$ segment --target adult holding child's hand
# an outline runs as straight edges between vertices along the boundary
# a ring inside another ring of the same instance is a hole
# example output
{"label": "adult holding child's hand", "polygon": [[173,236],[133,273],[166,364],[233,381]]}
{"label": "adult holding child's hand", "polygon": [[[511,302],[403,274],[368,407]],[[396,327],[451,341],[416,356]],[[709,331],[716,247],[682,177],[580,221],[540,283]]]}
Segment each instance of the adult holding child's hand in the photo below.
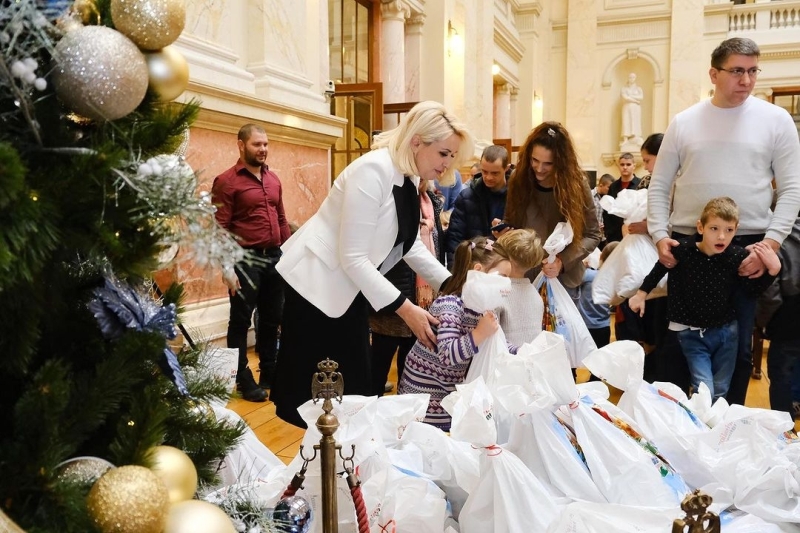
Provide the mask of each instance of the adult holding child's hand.
{"label": "adult holding child's hand", "polygon": [[422,102],[413,107],[395,129],[380,134],[374,141],[373,150],[350,164],[336,179],[329,194],[315,215],[286,242],[277,270],[287,283],[281,338],[281,349],[271,399],[276,405],[276,414],[286,421],[305,428],[296,408],[311,398],[311,381],[318,362],[328,357],[338,362],[345,384],[345,394],[371,395],[374,391],[371,375],[369,329],[369,308],[397,313],[425,346],[434,347],[436,339],[432,326],[438,323],[428,312],[407,300],[383,274],[402,259],[435,290],[451,275],[419,238],[420,219],[419,180],[438,180],[443,186],[454,180],[454,169],[473,154],[473,141],[465,127],[438,102]]}

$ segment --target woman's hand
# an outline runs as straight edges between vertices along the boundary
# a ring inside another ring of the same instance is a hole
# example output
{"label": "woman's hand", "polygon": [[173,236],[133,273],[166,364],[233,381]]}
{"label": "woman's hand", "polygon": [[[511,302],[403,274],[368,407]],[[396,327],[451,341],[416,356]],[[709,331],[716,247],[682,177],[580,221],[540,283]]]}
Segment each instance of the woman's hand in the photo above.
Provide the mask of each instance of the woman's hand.
{"label": "woman's hand", "polygon": [[546,258],[543,262],[542,272],[549,278],[556,278],[561,272],[563,268],[563,264],[560,258],[556,256],[555,260],[550,264]]}
{"label": "woman's hand", "polygon": [[408,326],[421,343],[431,350],[436,351],[436,336],[432,330],[431,325],[438,325],[439,321],[428,312],[406,299],[396,312]]}
{"label": "woman's hand", "polygon": [[472,332],[473,339],[476,345],[480,345],[484,341],[496,332],[499,328],[496,315],[493,311],[486,311],[480,319],[476,327]]}

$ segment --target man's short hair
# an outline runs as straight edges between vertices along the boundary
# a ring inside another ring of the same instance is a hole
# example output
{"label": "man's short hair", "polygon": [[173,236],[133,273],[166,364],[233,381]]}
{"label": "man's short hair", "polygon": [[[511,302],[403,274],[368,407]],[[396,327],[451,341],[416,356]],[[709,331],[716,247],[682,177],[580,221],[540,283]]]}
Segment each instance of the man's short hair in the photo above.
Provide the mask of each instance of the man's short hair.
{"label": "man's short hair", "polygon": [[625,152],[620,155],[619,160],[625,159],[634,160],[634,156],[630,153],[629,152]]}
{"label": "man's short hair", "polygon": [[612,183],[616,180],[615,179],[612,175],[608,174],[603,174],[600,178],[598,182],[598,185],[607,185]]}
{"label": "man's short hair", "polygon": [[739,55],[755,57],[760,57],[760,50],[757,44],[752,40],[748,38],[735,37],[726,40],[721,43],[717,47],[712,53],[711,58],[711,66],[716,69],[721,69],[730,55]]}
{"label": "man's short hair", "polygon": [[507,150],[505,147],[498,145],[490,145],[484,149],[481,158],[485,160],[490,163],[497,161],[500,158],[502,166],[504,168],[508,165],[509,155]]}
{"label": "man's short hair", "polygon": [[241,127],[238,133],[237,139],[246,143],[252,135],[254,131],[260,133],[267,134],[264,128],[256,124],[248,123]]}

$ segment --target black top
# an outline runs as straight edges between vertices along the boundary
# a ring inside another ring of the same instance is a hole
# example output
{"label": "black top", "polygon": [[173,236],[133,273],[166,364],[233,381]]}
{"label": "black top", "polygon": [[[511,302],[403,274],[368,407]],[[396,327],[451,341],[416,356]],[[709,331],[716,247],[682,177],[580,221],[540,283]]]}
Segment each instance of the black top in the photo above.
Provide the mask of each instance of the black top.
{"label": "black top", "polygon": [[765,290],[776,278],[766,273],[755,280],[739,276],[738,269],[741,263],[748,255],[747,249],[731,244],[724,252],[710,256],[703,253],[697,246],[697,235],[679,239],[679,245],[672,247],[672,253],[679,263],[670,270],[658,262],[644,280],[640,289],[648,293],[653,290],[664,275],[669,272],[668,285],[668,320],[688,326],[700,328],[718,327],[733,321],[735,317],[732,297],[735,289],[741,285],[749,294],[756,295]]}

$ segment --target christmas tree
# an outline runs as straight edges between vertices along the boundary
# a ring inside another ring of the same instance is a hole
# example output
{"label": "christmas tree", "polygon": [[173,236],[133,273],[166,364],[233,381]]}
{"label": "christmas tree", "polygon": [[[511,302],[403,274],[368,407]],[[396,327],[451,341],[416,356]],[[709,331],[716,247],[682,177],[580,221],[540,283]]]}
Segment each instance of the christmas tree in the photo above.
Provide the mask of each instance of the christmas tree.
{"label": "christmas tree", "polygon": [[[196,175],[181,157],[198,103],[170,103],[183,89],[180,72],[186,62],[168,46],[181,32],[186,9],[180,1],[115,0],[75,1],[0,0],[0,510],[27,531],[82,532],[100,529],[110,511],[92,503],[98,477],[111,465],[128,468],[153,466],[156,446],[170,445],[189,455],[201,481],[213,482],[217,464],[242,434],[245,426],[216,421],[206,402],[227,399],[226,384],[203,370],[204,346],[168,348],[179,322],[181,291],[179,285],[155,291],[152,273],[181,246],[181,258],[220,268],[242,258],[234,241],[215,224],[209,199],[196,194]],[[127,503],[134,515],[148,511],[134,499]],[[165,64],[173,70],[166,77],[154,69]]]}

